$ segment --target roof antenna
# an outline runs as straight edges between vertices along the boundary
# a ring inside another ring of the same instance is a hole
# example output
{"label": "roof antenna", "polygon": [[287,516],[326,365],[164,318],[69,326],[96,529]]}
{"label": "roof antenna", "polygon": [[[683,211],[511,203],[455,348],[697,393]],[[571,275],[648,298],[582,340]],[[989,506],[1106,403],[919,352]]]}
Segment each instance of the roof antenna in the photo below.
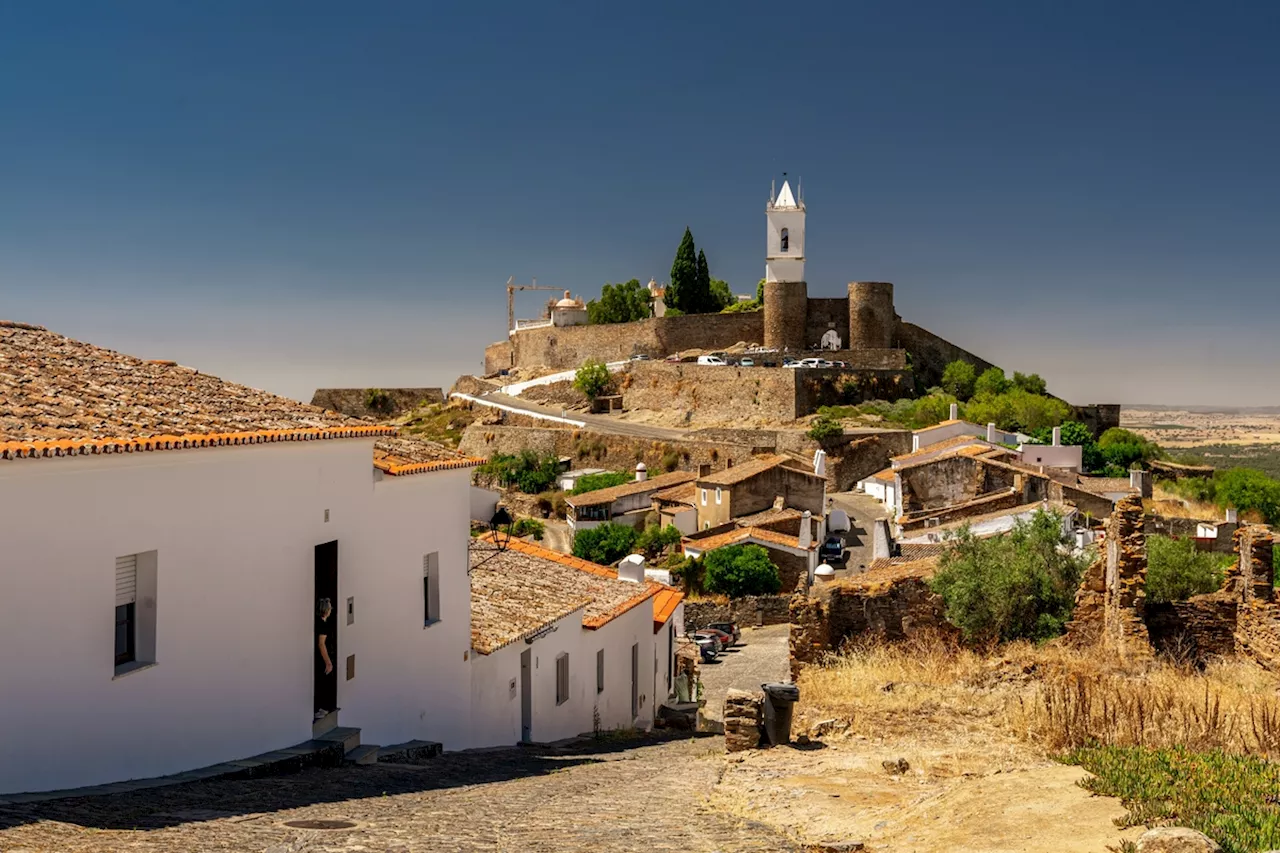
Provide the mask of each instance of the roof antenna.
{"label": "roof antenna", "polygon": [[798,177],[797,196],[797,200],[799,203],[803,203],[802,181],[802,177]]}
{"label": "roof antenna", "polygon": [[771,184],[770,205],[772,205],[776,198],[776,179],[771,179]]}

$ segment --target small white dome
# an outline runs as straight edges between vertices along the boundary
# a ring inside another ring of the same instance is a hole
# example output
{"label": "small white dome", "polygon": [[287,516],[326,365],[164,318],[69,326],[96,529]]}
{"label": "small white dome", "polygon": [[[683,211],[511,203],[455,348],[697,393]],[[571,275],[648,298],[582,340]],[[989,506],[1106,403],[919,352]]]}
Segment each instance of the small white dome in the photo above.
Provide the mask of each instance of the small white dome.
{"label": "small white dome", "polygon": [[647,467],[644,462],[639,462],[636,466],[635,470],[640,471],[647,471]]}
{"label": "small white dome", "polygon": [[835,569],[826,563],[820,565],[816,568],[814,573],[816,578],[823,579],[832,579],[835,574]]}

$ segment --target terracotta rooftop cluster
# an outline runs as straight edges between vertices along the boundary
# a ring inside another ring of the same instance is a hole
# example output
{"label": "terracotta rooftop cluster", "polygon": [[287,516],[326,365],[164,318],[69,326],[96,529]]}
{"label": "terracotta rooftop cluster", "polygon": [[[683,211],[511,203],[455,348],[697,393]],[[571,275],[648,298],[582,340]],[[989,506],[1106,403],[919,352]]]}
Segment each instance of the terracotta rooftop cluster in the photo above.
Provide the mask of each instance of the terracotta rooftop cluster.
{"label": "terracotta rooftop cluster", "polygon": [[499,553],[489,536],[474,542],[470,554],[472,570],[471,591],[472,647],[485,655],[537,632],[576,610],[583,609],[583,627],[596,629],[639,605],[649,603],[654,621],[666,622],[684,595],[669,587],[650,581],[635,583],[618,579],[617,571],[517,539],[510,540],[508,549]]}

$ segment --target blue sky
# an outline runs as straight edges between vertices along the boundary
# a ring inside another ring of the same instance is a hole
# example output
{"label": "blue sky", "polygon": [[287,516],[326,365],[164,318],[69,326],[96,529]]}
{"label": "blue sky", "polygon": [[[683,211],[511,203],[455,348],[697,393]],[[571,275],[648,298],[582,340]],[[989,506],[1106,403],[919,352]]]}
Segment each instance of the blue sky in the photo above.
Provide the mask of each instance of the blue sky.
{"label": "blue sky", "polygon": [[[690,225],[716,276],[749,293],[762,274],[768,182],[784,170],[805,181],[809,294],[840,295],[847,280],[893,280],[900,314],[1012,370],[1038,371],[1072,401],[1279,405],[1276,272],[1279,268],[1280,4],[1133,2],[687,3],[175,2],[97,2],[0,4],[0,314],[144,357],[173,359],[237,381],[306,399],[316,386],[448,385],[459,373],[479,371],[484,344],[503,336],[507,277],[561,286],[591,298],[605,281],[665,279],[684,226]],[[533,315],[539,296],[526,294],[517,313]]]}

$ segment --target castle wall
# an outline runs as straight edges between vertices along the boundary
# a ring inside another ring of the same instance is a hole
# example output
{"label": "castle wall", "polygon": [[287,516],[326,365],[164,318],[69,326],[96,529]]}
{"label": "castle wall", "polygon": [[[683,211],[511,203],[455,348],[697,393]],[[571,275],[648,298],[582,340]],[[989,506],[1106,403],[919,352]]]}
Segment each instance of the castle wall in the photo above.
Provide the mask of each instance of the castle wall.
{"label": "castle wall", "polygon": [[897,320],[895,334],[895,345],[908,351],[911,356],[911,365],[918,384],[922,389],[939,385],[946,365],[955,360],[965,360],[973,364],[978,374],[995,365],[913,324]]}
{"label": "castle wall", "polygon": [[486,375],[508,368],[541,366],[562,370],[573,369],[592,357],[606,362],[626,360],[633,354],[642,353],[655,358],[690,349],[711,350],[730,347],[740,342],[759,343],[764,339],[764,321],[760,311],[732,314],[714,314],[651,318],[629,323],[573,326],[563,328],[545,327],[518,331],[505,341],[486,347],[485,362]]}
{"label": "castle wall", "polygon": [[770,349],[799,351],[807,348],[806,334],[808,310],[807,286],[806,282],[788,282],[766,281],[764,286],[763,331],[764,345]]}
{"label": "castle wall", "polygon": [[[808,300],[805,330],[805,346],[809,347],[819,344],[824,334],[829,330],[834,330],[839,337],[842,349],[849,349],[849,315],[847,298],[812,298]],[[840,356],[827,356],[837,358]]]}
{"label": "castle wall", "polygon": [[311,401],[311,405],[338,412],[352,417],[380,419],[402,414],[425,404],[445,402],[442,388],[357,388],[353,389],[317,389]]}
{"label": "castle wall", "polygon": [[849,339],[846,345],[849,349],[876,348],[888,348],[893,346],[896,315],[893,300],[893,284],[888,282],[851,282],[848,286],[847,310],[848,314]]}

